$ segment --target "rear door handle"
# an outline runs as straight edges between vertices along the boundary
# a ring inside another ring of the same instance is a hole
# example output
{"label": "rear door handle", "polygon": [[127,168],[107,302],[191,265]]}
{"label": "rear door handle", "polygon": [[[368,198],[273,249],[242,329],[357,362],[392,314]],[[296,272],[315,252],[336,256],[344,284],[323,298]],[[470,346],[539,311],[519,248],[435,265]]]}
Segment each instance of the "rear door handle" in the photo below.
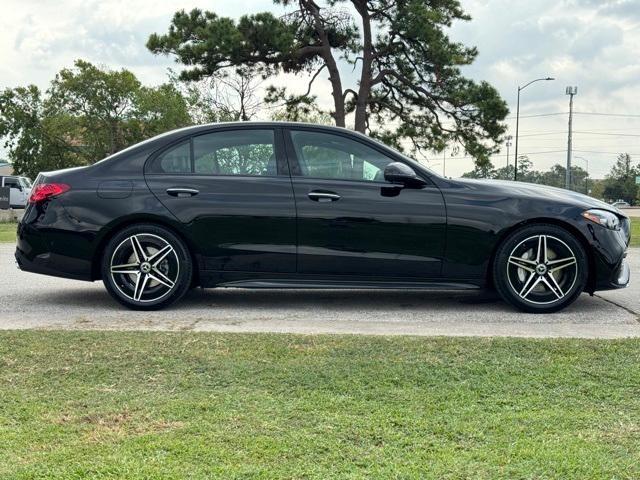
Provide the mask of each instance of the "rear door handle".
{"label": "rear door handle", "polygon": [[174,188],[169,188],[165,191],[169,195],[177,197],[190,197],[198,194],[200,190],[190,188],[178,187],[172,187]]}
{"label": "rear door handle", "polygon": [[308,193],[308,196],[311,200],[319,202],[330,202],[340,200],[341,196],[337,194],[332,192],[316,191],[312,191]]}

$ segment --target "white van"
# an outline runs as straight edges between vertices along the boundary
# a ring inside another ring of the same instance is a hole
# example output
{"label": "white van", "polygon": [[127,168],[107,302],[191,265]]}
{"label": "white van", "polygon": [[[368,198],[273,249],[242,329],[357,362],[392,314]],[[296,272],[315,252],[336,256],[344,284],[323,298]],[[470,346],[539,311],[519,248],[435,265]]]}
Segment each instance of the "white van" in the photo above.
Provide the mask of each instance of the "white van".
{"label": "white van", "polygon": [[0,176],[0,187],[10,187],[10,204],[11,208],[25,208],[31,193],[32,183],[29,178],[21,176]]}

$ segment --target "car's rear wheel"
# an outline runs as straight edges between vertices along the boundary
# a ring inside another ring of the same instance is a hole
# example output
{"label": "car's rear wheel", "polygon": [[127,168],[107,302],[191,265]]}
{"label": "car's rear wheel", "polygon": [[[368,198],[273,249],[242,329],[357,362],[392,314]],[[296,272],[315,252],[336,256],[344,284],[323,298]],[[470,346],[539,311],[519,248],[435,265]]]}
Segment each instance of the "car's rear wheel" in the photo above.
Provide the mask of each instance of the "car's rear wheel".
{"label": "car's rear wheel", "polygon": [[573,303],[584,290],[588,276],[588,260],[582,244],[568,231],[555,225],[537,224],[523,227],[515,231],[505,239],[498,249],[493,266],[493,278],[497,290],[505,301],[526,312],[549,313],[562,309]]}
{"label": "car's rear wheel", "polygon": [[107,290],[118,301],[129,308],[141,310],[153,310],[162,308],[180,299],[188,290],[191,283],[193,269],[191,257],[185,245],[176,235],[166,228],[149,224],[132,225],[119,232],[107,243],[103,255],[101,268],[103,281]]}

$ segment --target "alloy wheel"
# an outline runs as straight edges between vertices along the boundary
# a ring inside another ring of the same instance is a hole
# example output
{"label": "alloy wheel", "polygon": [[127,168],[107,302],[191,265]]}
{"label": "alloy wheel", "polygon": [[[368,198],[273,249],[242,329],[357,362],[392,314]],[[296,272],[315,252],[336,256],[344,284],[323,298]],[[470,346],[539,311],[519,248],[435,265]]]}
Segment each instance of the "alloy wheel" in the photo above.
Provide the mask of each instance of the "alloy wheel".
{"label": "alloy wheel", "polygon": [[136,302],[155,302],[169,294],[176,286],[180,271],[180,264],[175,249],[168,241],[157,235],[149,233],[138,233],[125,238],[115,249],[110,261],[110,274],[116,288],[127,298]]}
{"label": "alloy wheel", "polygon": [[510,286],[519,298],[527,302],[543,305],[558,302],[565,298],[572,290],[578,278],[578,262],[576,256],[570,247],[563,241],[555,236],[542,234],[529,237],[517,244],[510,254],[507,260],[507,275]]}

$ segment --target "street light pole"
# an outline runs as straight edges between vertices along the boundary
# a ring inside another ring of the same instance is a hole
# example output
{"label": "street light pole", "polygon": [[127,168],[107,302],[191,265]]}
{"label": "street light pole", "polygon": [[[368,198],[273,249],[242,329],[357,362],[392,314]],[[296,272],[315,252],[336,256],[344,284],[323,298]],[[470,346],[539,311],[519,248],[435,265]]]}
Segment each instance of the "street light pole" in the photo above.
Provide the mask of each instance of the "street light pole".
{"label": "street light pole", "polygon": [[566,89],[566,94],[570,96],[569,110],[568,133],[567,158],[566,174],[565,183],[565,188],[569,190],[571,189],[571,165],[572,143],[572,120],[573,102],[573,98],[577,93],[577,86],[567,86]]}
{"label": "street light pole", "polygon": [[446,147],[445,150],[443,152],[443,177],[446,177]]}
{"label": "street light pole", "polygon": [[585,194],[589,194],[588,186],[589,170],[589,164],[588,159],[585,158],[580,156],[573,156],[573,158],[578,159],[580,159],[584,161],[586,165],[586,172],[587,174],[585,178]]}
{"label": "street light pole", "polygon": [[550,76],[545,78],[541,78],[535,79],[529,82],[522,87],[518,86],[517,95],[517,103],[516,126],[515,146],[514,173],[514,181],[517,181],[517,173],[518,151],[518,147],[519,125],[519,114],[520,96],[520,92],[533,83],[540,81],[545,81],[556,80]]}

